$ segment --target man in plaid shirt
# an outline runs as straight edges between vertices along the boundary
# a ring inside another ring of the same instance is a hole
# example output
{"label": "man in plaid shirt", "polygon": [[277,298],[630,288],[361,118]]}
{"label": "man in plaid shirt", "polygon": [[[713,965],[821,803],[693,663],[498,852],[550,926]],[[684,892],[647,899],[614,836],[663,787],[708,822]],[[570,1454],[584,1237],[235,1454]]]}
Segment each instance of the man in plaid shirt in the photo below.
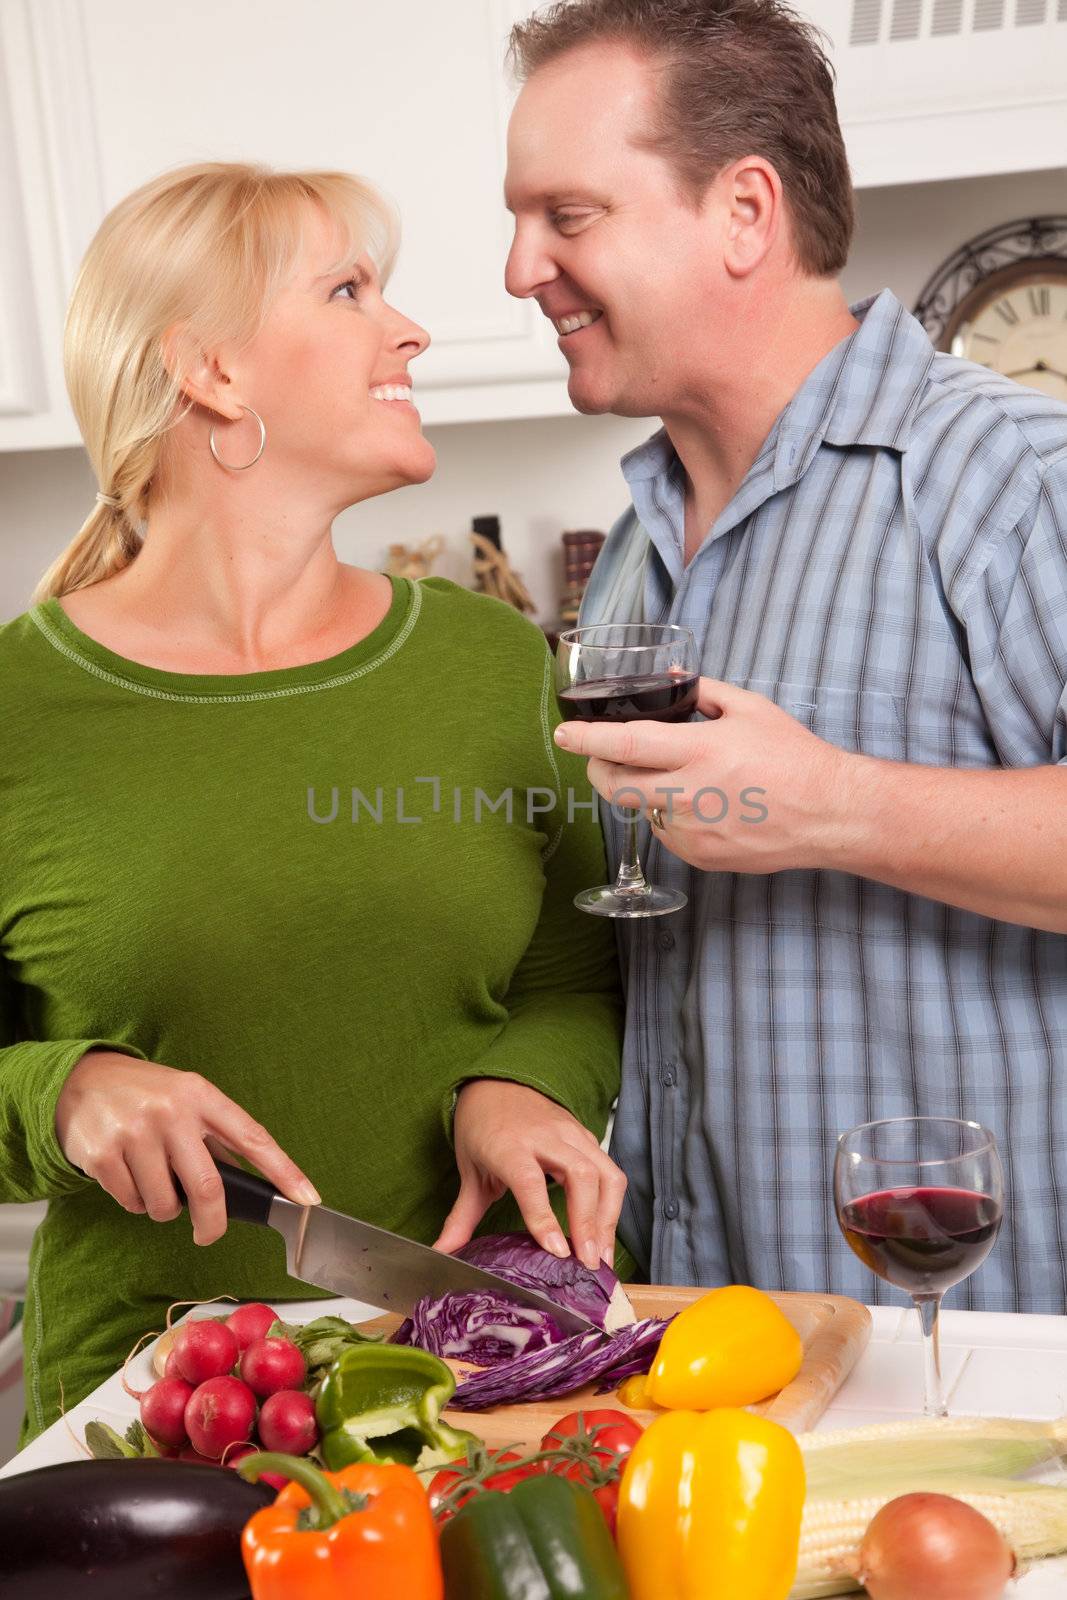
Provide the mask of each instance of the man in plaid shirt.
{"label": "man in plaid shirt", "polygon": [[[577,410],[661,418],[662,428],[622,462],[633,503],[613,528],[587,591],[581,622],[645,620],[689,625],[701,652],[701,719],[679,726],[565,724],[558,742],[590,757],[590,778],[606,801],[636,787],[655,826],[643,836],[649,878],[688,893],[684,912],[618,923],[628,1002],[627,1054],[611,1151],[630,1177],[619,1232],[654,1281],[725,1282],[892,1298],[847,1249],[834,1224],[830,1182],[836,1136],[857,1123],[904,1114],[975,1118],[997,1133],[1009,1190],[999,1246],[955,1301],[970,1308],[1067,1311],[1067,446],[1067,405],[983,367],[939,353],[889,289],[849,307],[838,282],[852,234],[852,193],[828,67],[811,29],[775,0],[572,0],[516,28],[512,48],[524,84],[512,119],[506,196],[516,222],[506,282],[556,323]],[[762,819],[740,795],[762,790]],[[1067,345],[1067,323],[1042,330]],[[617,857],[619,823],[604,809]]]}

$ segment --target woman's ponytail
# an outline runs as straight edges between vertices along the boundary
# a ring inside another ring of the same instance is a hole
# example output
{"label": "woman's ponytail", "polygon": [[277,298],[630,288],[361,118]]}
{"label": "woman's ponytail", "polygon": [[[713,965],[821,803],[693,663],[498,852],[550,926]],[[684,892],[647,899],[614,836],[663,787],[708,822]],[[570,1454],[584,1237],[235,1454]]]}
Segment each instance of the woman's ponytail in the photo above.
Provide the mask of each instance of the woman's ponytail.
{"label": "woman's ponytail", "polygon": [[30,604],[34,605],[111,576],[130,564],[141,547],[141,536],[130,523],[122,508],[108,503],[99,496],[94,507],[69,545],[44,573],[31,594]]}

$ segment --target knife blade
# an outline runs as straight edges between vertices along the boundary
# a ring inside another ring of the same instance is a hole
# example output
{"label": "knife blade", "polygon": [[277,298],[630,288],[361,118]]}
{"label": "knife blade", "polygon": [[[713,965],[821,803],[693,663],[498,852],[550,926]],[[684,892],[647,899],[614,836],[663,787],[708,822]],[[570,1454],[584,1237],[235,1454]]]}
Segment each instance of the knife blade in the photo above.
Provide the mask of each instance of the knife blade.
{"label": "knife blade", "polygon": [[[293,1278],[407,1316],[420,1299],[454,1293],[492,1293],[551,1316],[566,1334],[602,1331],[598,1323],[539,1292],[515,1284],[491,1272],[381,1228],[320,1205],[305,1207],[285,1199],[267,1180],[224,1162],[218,1162],[229,1219],[273,1228],[284,1240],[287,1270]],[[187,1200],[176,1175],[172,1177],[180,1202]]]}

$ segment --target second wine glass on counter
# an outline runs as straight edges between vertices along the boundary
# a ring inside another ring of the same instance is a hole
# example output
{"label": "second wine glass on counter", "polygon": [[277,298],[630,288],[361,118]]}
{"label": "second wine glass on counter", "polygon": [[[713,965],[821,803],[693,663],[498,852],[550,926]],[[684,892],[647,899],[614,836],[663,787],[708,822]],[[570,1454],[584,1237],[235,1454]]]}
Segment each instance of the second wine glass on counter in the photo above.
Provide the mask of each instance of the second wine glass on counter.
{"label": "second wine glass on counter", "polygon": [[[696,708],[699,678],[694,633],[684,626],[635,624],[597,624],[561,633],[557,649],[557,693],[564,718],[596,722],[656,721],[674,723],[687,720]],[[672,912],[685,906],[688,897],[680,891],[649,884],[638,858],[637,823],[642,807],[627,808],[622,858],[615,884],[585,890],[574,901],[583,911],[610,917],[644,918]]]}
{"label": "second wine glass on counter", "polygon": [[837,1218],[847,1243],[862,1262],[885,1281],[910,1293],[919,1313],[925,1362],[925,1413],[929,1416],[947,1416],[940,1366],[938,1313],[944,1293],[976,1271],[996,1242],[1003,1215],[1003,1175],[995,1136],[976,1122],[940,1117],[902,1117],[872,1122],[851,1130],[839,1139],[835,1158],[834,1189]]}

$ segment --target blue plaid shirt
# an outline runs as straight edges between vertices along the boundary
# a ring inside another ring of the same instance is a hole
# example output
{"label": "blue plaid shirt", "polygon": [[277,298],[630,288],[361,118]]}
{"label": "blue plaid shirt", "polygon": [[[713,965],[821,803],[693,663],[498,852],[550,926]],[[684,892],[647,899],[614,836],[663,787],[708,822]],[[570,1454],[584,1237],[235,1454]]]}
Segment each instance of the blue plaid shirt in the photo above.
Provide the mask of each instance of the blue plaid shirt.
{"label": "blue plaid shirt", "polygon": [[[997,921],[841,872],[794,870],[764,876],[691,870],[645,830],[641,840],[652,879],[687,891],[689,908],[668,918],[618,926],[629,1007],[624,1073],[611,1150],[631,1179],[620,1234],[654,1281],[713,1284],[733,1281],[899,1302],[849,1251],[833,1219],[831,1171],[837,1134],[871,1119],[919,1113],[974,1118],[996,1131],[1009,1188],[1004,1229],[991,1257],[952,1297],[953,1305],[1000,1310],[1067,1312],[1067,937]],[[634,505],[613,528],[587,590],[581,621],[666,620],[694,629],[705,674],[765,694],[836,746],[900,761],[951,767],[1023,768],[1067,760],[1067,407],[976,365],[934,352],[924,331],[888,290],[851,308],[861,326],[820,361],[778,418],[749,471],[687,567],[683,555],[683,470],[664,431],[623,459]],[[618,825],[604,814],[616,860]]]}

